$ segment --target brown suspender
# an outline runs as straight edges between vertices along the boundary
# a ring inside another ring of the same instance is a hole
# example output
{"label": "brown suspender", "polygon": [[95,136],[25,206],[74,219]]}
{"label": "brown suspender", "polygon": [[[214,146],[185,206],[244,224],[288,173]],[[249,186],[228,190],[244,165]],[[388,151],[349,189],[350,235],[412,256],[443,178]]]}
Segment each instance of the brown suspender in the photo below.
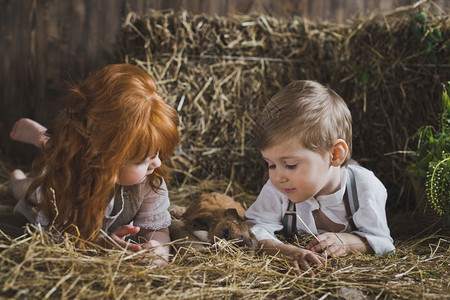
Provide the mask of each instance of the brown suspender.
{"label": "brown suspender", "polygon": [[[357,228],[353,220],[353,213],[351,207],[352,204],[354,212],[359,208],[358,200],[355,181],[353,173],[350,169],[346,169],[348,170],[348,178],[344,195],[343,200],[345,208],[348,221],[352,231],[356,231]],[[283,218],[282,222],[284,226],[284,232],[289,235],[297,233],[296,220],[296,208],[294,203],[290,199],[289,201],[288,208]],[[350,205],[349,192],[350,189],[351,199],[352,203]]]}
{"label": "brown suspender", "polygon": [[347,219],[351,228],[351,231],[353,231],[357,230],[357,228],[353,220],[353,215],[351,210],[350,207],[348,193],[348,185],[347,187],[344,194],[343,200],[345,207]]}
{"label": "brown suspender", "polygon": [[297,230],[296,227],[296,218],[297,218],[296,214],[296,210],[295,203],[293,203],[290,199],[289,202],[287,210],[283,218],[284,232],[288,235],[295,234]]}

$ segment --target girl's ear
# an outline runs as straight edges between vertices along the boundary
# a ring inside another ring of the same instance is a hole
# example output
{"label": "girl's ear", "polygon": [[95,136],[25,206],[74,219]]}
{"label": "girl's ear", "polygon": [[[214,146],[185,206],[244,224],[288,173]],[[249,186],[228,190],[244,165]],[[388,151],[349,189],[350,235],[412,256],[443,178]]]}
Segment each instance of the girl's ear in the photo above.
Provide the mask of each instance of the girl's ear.
{"label": "girl's ear", "polygon": [[336,167],[340,167],[345,160],[348,154],[348,146],[346,142],[342,139],[337,139],[332,149],[332,154],[331,165]]}

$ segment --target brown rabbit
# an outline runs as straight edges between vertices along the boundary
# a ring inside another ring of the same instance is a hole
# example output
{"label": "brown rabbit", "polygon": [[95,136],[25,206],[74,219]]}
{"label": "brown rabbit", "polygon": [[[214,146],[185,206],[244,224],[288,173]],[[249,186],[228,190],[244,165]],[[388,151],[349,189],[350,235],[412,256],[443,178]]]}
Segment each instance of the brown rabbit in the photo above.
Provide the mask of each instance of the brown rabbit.
{"label": "brown rabbit", "polygon": [[[243,206],[232,198],[226,195],[217,193],[209,193],[207,194],[202,194],[182,215],[180,219],[173,220],[170,230],[172,240],[180,239],[187,237],[189,241],[214,243],[214,237],[235,241],[238,246],[245,246],[253,249],[257,247],[258,243],[255,237],[244,221],[244,216],[245,210]],[[195,245],[201,245],[199,242]]]}
{"label": "brown rabbit", "polygon": [[213,242],[215,237],[227,240],[232,240],[236,241],[236,245],[243,247],[248,247],[254,250],[258,245],[256,238],[244,221],[242,217],[238,215],[237,210],[233,208],[225,210],[224,217],[218,220],[211,225],[208,235],[208,240]]}

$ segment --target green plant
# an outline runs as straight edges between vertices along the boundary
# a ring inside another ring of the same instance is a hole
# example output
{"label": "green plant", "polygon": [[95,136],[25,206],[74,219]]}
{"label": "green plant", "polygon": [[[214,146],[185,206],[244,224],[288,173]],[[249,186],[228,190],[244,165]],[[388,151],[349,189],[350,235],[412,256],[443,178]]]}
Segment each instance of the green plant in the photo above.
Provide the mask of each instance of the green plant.
{"label": "green plant", "polygon": [[442,33],[438,25],[429,23],[428,21],[429,19],[427,13],[423,12],[419,12],[414,15],[410,24],[410,29],[412,34],[415,38],[421,42],[426,54],[430,57],[433,62],[437,63],[437,57],[436,55],[440,48],[444,40]]}
{"label": "green plant", "polygon": [[418,139],[418,147],[414,154],[416,161],[411,167],[412,170],[425,186],[427,198],[434,210],[441,215],[450,215],[450,98],[447,91],[450,90],[450,82],[443,86],[442,101],[442,111],[438,131],[431,126],[425,126],[420,128],[412,138]]}

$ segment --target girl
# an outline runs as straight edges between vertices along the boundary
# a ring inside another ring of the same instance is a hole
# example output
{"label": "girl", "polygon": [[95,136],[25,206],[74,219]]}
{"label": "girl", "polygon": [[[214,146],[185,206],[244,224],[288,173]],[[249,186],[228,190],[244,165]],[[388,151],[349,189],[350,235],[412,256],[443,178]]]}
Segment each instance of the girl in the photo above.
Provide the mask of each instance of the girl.
{"label": "girl", "polygon": [[[125,64],[109,65],[95,73],[75,87],[71,88],[66,98],[66,107],[57,117],[53,126],[49,130],[37,123],[28,119],[21,119],[15,125],[11,133],[13,139],[43,147],[43,152],[33,165],[40,170],[35,180],[27,179],[22,171],[16,170],[11,173],[11,186],[14,197],[19,200],[14,212],[24,215],[29,222],[38,223],[46,227],[51,226],[60,231],[79,235],[81,247],[87,240],[103,244],[108,240],[134,251],[154,247],[156,253],[166,261],[170,250],[166,244],[170,241],[168,229],[171,219],[168,211],[169,199],[165,182],[167,167],[161,162],[173,152],[179,140],[178,129],[178,117],[175,110],[165,103],[157,92],[154,81],[146,72],[135,66]],[[142,238],[140,244],[127,244],[125,237],[130,234],[137,234]],[[101,232],[109,233],[110,238],[106,238]]]}

